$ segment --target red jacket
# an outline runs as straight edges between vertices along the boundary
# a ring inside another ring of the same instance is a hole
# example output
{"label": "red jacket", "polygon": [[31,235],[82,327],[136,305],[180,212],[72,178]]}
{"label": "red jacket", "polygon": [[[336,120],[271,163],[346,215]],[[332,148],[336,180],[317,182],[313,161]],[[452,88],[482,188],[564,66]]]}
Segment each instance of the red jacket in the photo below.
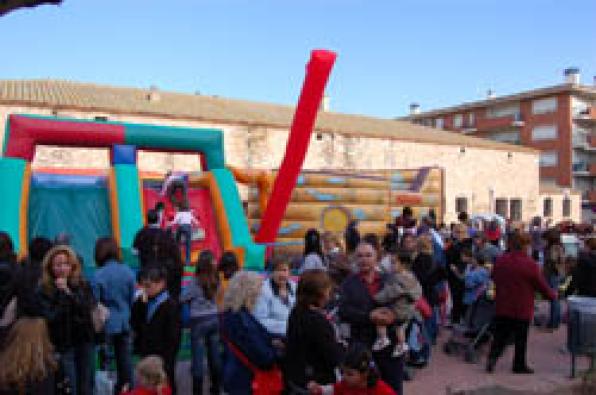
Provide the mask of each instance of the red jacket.
{"label": "red jacket", "polygon": [[532,319],[534,310],[534,297],[536,292],[540,292],[544,297],[553,300],[556,296],[555,292],[550,289],[541,273],[538,264],[526,254],[520,251],[507,253],[498,258],[493,268],[492,277],[495,284],[496,296],[496,316],[530,321]]}
{"label": "red jacket", "polygon": [[164,386],[166,387],[163,387],[159,390],[150,389],[141,387],[138,387],[126,392],[123,392],[119,395],[171,395],[171,390],[168,386]]}
{"label": "red jacket", "polygon": [[396,395],[395,391],[390,387],[386,383],[379,379],[374,387],[368,388],[367,389],[353,388],[348,387],[344,382],[341,382],[334,384],[333,389],[334,389],[333,394],[336,395]]}

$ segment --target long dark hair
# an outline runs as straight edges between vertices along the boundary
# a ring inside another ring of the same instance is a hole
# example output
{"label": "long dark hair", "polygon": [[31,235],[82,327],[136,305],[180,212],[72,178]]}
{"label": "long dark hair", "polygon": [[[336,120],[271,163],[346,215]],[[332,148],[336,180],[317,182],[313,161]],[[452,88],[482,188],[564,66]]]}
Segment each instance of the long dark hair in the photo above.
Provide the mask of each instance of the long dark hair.
{"label": "long dark hair", "polygon": [[318,255],[323,259],[322,245],[320,233],[316,229],[310,228],[306,233],[304,237],[304,256],[314,253]]}
{"label": "long dark hair", "polygon": [[225,279],[230,279],[239,269],[239,265],[238,260],[236,254],[232,251],[225,251],[222,255],[220,259],[218,267],[218,271],[222,272]]}
{"label": "long dark hair", "polygon": [[216,265],[214,263],[214,254],[209,250],[203,250],[200,254],[195,269],[195,276],[197,283],[203,290],[206,299],[212,300],[217,292],[219,281]]}
{"label": "long dark hair", "polygon": [[345,236],[346,252],[350,253],[354,252],[361,239],[360,234],[357,228],[358,223],[356,220],[352,220],[348,225],[345,232]]}

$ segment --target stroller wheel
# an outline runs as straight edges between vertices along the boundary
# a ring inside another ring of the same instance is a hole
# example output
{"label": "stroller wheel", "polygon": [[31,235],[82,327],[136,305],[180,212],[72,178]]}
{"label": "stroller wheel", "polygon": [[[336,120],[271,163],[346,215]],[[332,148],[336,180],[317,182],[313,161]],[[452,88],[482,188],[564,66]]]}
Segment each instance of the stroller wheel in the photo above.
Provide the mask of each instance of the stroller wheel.
{"label": "stroller wheel", "polygon": [[476,363],[478,359],[478,356],[475,349],[473,345],[468,345],[468,346],[465,351],[464,356],[464,360],[468,363]]}

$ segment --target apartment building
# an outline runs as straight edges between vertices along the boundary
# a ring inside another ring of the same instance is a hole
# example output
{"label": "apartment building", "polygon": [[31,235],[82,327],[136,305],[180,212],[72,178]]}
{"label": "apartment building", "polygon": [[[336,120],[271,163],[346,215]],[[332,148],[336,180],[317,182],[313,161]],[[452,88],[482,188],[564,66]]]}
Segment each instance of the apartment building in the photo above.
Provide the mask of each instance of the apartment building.
{"label": "apartment building", "polygon": [[[559,188],[561,194],[567,197],[575,190],[581,194],[582,204],[582,219],[586,222],[593,222],[595,217],[596,203],[596,81],[591,85],[581,85],[580,80],[580,73],[578,68],[569,68],[564,71],[564,82],[561,84],[498,97],[489,91],[486,99],[445,108],[421,112],[419,104],[415,103],[410,105],[410,115],[401,119],[422,125],[503,142],[531,147],[540,151],[540,186],[550,191]],[[550,201],[545,198],[542,203],[544,216],[549,217],[553,211]],[[562,204],[563,210],[568,205]]]}

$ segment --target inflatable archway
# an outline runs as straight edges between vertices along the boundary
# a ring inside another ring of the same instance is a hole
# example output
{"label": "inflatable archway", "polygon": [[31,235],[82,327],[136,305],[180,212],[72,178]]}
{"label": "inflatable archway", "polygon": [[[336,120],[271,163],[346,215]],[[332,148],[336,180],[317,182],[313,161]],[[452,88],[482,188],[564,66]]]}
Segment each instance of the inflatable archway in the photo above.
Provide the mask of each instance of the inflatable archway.
{"label": "inflatable archway", "polygon": [[143,225],[145,207],[151,207],[137,167],[137,149],[159,150],[195,153],[202,156],[206,169],[191,181],[191,186],[196,186],[207,192],[201,198],[202,206],[214,212],[218,237],[222,248],[236,251],[246,267],[252,269],[260,269],[264,261],[264,247],[253,242],[248,230],[248,226],[233,177],[224,166],[223,141],[222,131],[212,129],[195,129],[110,122],[92,122],[21,115],[10,115],[5,135],[3,156],[0,160],[0,228],[8,232],[21,253],[26,253],[30,215],[29,210],[31,186],[51,183],[55,185],[65,178],[57,174],[45,178],[30,171],[36,145],[53,145],[83,147],[101,147],[110,149],[111,168],[107,178],[112,234],[120,243],[126,256],[131,250],[135,234]]}

